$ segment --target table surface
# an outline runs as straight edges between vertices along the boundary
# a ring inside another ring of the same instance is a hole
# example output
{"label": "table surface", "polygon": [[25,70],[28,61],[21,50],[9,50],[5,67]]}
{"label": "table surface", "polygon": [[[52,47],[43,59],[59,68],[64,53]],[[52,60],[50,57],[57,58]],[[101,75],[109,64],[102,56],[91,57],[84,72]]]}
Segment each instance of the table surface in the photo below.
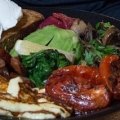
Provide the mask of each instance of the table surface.
{"label": "table surface", "polygon": [[120,120],[120,109],[119,111],[112,113],[109,114],[98,118],[92,120]]}

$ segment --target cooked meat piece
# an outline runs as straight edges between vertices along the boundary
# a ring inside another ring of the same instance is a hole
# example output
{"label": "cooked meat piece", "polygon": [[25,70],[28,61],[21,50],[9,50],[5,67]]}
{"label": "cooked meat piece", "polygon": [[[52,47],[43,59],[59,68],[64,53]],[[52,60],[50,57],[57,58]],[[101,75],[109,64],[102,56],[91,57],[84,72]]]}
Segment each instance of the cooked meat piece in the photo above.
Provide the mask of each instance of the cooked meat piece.
{"label": "cooked meat piece", "polygon": [[0,58],[0,68],[6,67],[5,66],[5,61],[4,60]]}
{"label": "cooked meat piece", "polygon": [[4,60],[0,58],[0,75],[6,77],[8,79],[10,79],[10,74],[8,68],[9,70],[9,66],[7,69],[6,65],[7,67],[6,63],[7,64]]}
{"label": "cooked meat piece", "polygon": [[6,77],[4,78],[10,79],[10,69],[11,71],[10,62],[11,56],[8,54],[10,53],[8,53],[2,48],[0,48],[0,75]]}
{"label": "cooked meat piece", "polygon": [[84,66],[67,66],[69,67],[62,68],[54,72],[53,73],[49,78],[46,85],[46,92],[49,97],[56,102],[60,103],[65,104],[71,107],[76,111],[82,112],[83,111],[89,111],[99,109],[106,107],[109,103],[110,102],[110,98],[109,93],[104,85],[102,85],[99,83],[101,78],[97,69],[95,68]]}
{"label": "cooked meat piece", "polygon": [[26,74],[25,68],[23,66],[19,59],[19,57],[12,57],[10,63],[11,66],[14,70],[16,72],[20,75],[25,76]]}
{"label": "cooked meat piece", "polygon": [[8,79],[8,81],[11,77],[10,78],[10,73],[7,67],[2,67],[4,68],[0,68],[0,75]]}
{"label": "cooked meat piece", "polygon": [[120,59],[111,63],[111,68],[110,66],[111,70],[111,74],[110,79],[112,81],[113,87],[113,93],[114,99],[116,99],[120,100]]}
{"label": "cooked meat piece", "polygon": [[104,45],[108,44],[112,44],[120,46],[120,30],[114,26],[112,26],[109,28],[108,29],[105,33],[104,37],[103,37],[102,41]]}
{"label": "cooked meat piece", "polygon": [[9,54],[10,53],[8,53],[2,48],[0,48],[0,58],[2,59],[9,65],[11,57]]}

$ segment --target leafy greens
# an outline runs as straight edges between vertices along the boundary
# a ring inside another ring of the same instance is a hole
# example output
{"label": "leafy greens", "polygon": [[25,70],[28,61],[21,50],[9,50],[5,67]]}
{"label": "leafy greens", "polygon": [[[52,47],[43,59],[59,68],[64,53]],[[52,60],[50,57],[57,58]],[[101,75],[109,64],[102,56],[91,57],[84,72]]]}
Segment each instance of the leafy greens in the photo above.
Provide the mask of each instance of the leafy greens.
{"label": "leafy greens", "polygon": [[94,64],[99,63],[102,58],[107,55],[114,54],[119,54],[119,52],[115,46],[111,45],[104,45],[98,41],[96,40],[92,40],[88,43],[90,44],[87,46],[90,46],[86,48],[83,57],[84,55],[84,59],[87,65],[96,65]]}
{"label": "leafy greens", "polygon": [[76,61],[78,61],[81,57],[82,47],[78,36],[74,31],[66,29],[59,28],[53,25],[49,25],[32,33],[23,39],[25,40],[33,42],[38,44],[47,46],[52,48],[61,50],[65,52],[70,52],[68,53],[74,54]]}
{"label": "leafy greens", "polygon": [[26,69],[27,70],[29,79],[34,83],[36,87],[44,87],[45,83],[45,81],[53,71],[53,70],[57,70],[55,69],[70,65],[71,63],[67,60],[65,56],[57,51],[58,50],[53,50],[49,49],[49,50],[40,51],[36,53],[32,53],[29,55],[22,55],[20,56],[21,60],[21,61],[23,65]]}
{"label": "leafy greens", "polygon": [[102,22],[98,22],[100,23],[97,23],[95,27],[97,31],[98,35],[96,38],[97,39],[92,39],[88,42],[83,42],[84,50],[84,51],[82,56],[84,57],[80,60],[80,64],[85,64],[94,66],[98,64],[103,57],[110,54],[115,54],[119,55],[120,53],[120,51],[118,50],[116,46],[112,45],[103,45],[103,42],[102,44],[101,40],[104,36],[107,29],[109,29],[112,25],[111,26],[110,22],[105,22],[107,23]]}
{"label": "leafy greens", "polygon": [[98,35],[98,39],[102,39],[104,37],[106,30],[112,26],[110,22],[98,22],[95,27],[97,31]]}

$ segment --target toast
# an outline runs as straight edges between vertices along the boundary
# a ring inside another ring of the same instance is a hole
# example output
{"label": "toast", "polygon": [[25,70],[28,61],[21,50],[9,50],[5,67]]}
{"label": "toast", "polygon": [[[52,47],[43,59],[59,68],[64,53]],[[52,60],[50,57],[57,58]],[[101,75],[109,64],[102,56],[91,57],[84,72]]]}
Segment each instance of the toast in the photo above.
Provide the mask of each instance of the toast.
{"label": "toast", "polygon": [[23,10],[23,16],[20,20],[15,27],[11,28],[8,30],[3,32],[1,38],[0,43],[0,47],[4,48],[5,50],[10,51],[11,49],[14,45],[17,39],[22,39],[29,34],[37,29],[38,25],[40,22],[41,21],[45,18],[44,17],[42,14],[32,10],[24,9]]}

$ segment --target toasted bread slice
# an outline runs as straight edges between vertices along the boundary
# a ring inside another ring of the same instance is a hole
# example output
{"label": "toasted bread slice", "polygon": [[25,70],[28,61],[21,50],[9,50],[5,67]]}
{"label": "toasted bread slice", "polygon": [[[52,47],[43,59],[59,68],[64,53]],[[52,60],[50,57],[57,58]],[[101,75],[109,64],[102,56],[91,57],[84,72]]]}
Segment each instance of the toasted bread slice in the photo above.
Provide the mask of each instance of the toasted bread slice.
{"label": "toasted bread slice", "polygon": [[23,10],[23,16],[15,27],[8,30],[4,32],[3,32],[0,42],[0,47],[4,48],[8,51],[13,47],[17,39],[23,39],[24,37],[32,32],[37,29],[39,22],[43,20],[44,18],[42,14],[32,10],[24,9]]}

